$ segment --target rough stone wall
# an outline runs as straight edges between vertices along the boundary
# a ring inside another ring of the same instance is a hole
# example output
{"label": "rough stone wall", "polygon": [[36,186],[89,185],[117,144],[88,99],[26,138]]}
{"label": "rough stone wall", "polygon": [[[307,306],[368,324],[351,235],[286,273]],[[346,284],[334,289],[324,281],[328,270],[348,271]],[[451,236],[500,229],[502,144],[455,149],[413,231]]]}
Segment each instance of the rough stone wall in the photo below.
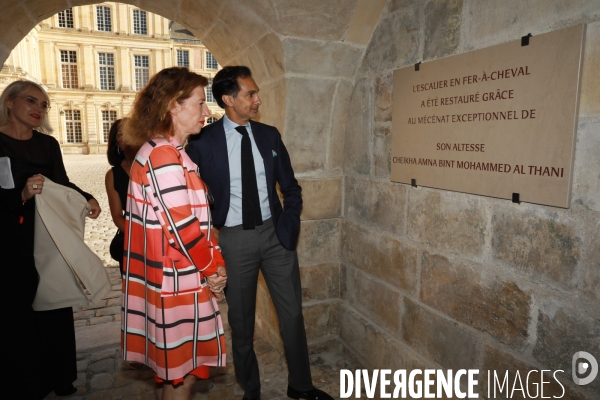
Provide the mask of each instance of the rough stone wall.
{"label": "rough stone wall", "polygon": [[[483,0],[416,1],[390,0],[380,19],[357,72],[348,108],[344,155],[343,210],[340,327],[341,341],[366,365],[372,368],[410,369],[415,368],[477,368],[481,370],[510,371],[511,376],[534,369],[565,370],[558,376],[565,386],[565,399],[596,399],[600,397],[600,378],[586,388],[573,384],[571,377],[571,356],[580,349],[600,357],[600,123],[600,4],[596,1],[521,1],[487,2]],[[572,204],[570,210],[503,200],[390,182],[392,75],[394,69],[515,40],[528,33],[535,35],[583,23],[588,24],[575,162]],[[559,385],[546,386],[545,396],[562,394]]]}

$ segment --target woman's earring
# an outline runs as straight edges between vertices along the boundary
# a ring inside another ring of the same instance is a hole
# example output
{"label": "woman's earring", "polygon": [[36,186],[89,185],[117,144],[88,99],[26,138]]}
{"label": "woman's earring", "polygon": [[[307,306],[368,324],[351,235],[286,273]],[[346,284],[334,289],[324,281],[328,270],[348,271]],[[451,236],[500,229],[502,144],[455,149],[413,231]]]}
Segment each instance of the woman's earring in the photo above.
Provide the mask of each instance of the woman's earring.
{"label": "woman's earring", "polygon": [[121,154],[122,152],[119,146],[117,144],[117,150],[118,154]]}

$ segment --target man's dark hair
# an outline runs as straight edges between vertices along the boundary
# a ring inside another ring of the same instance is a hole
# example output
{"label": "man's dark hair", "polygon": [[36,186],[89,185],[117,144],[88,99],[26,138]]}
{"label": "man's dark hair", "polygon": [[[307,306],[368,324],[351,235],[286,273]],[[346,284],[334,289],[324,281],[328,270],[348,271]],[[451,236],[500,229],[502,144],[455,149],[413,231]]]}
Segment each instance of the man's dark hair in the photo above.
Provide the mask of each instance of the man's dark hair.
{"label": "man's dark hair", "polygon": [[251,70],[245,66],[226,66],[216,74],[213,79],[212,90],[213,96],[220,107],[224,109],[226,106],[222,99],[222,95],[229,95],[236,97],[241,89],[237,78],[248,78],[252,76]]}

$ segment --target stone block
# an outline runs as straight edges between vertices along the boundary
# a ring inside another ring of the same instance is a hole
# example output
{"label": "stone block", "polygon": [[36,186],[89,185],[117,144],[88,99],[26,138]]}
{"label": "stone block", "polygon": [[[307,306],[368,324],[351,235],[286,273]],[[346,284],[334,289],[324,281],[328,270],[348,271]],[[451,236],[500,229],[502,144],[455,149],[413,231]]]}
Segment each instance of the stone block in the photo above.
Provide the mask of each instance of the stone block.
{"label": "stone block", "polygon": [[321,263],[325,261],[338,259],[340,252],[340,238],[341,236],[339,219],[330,219],[326,220],[303,221],[301,227],[300,236],[297,249],[299,259],[301,264]]}
{"label": "stone block", "polygon": [[465,323],[491,335],[514,348],[523,346],[528,337],[528,327],[533,298],[531,293],[524,291],[514,282],[504,280],[489,276],[477,268],[465,264],[461,262],[453,262],[443,256],[423,252],[421,266],[421,283],[420,300],[457,320]]}
{"label": "stone block", "polygon": [[256,46],[265,66],[268,76],[272,79],[277,78],[284,74],[285,70],[284,64],[283,47],[280,39],[273,33],[269,33],[261,38],[257,43]]}
{"label": "stone block", "polygon": [[113,321],[113,316],[109,315],[108,316],[104,316],[92,318],[90,318],[89,323],[91,325],[96,325],[108,323]]}
{"label": "stone block", "polygon": [[339,335],[339,329],[340,320],[339,311],[339,303],[331,303],[329,304],[321,304],[303,307],[303,313],[306,332],[307,340],[312,340],[331,335]]}
{"label": "stone block", "polygon": [[78,373],[82,372],[86,372],[89,364],[89,361],[87,360],[80,360],[76,362],[77,366],[77,371]]}
{"label": "stone block", "polygon": [[391,173],[391,134],[389,126],[381,125],[377,125],[374,127],[373,146],[373,176],[390,179]]}
{"label": "stone block", "polygon": [[583,260],[583,264],[585,265],[584,274],[584,283],[583,288],[584,292],[597,301],[600,301],[600,229],[598,229],[598,221],[600,221],[600,215],[597,213],[591,213],[591,219],[582,222],[585,229],[585,252]]}
{"label": "stone block", "polygon": [[[327,152],[327,144],[330,138],[330,118],[336,82],[332,80],[297,78],[288,78],[286,86],[288,100],[286,110],[285,143],[291,158],[294,169],[297,173],[322,169],[325,167]],[[293,101],[298,99],[310,99],[310,101]]]}
{"label": "stone block", "polygon": [[230,29],[240,43],[241,48],[246,48],[255,42],[270,30],[268,25],[261,16],[256,13],[252,2],[235,1],[230,3],[233,6],[227,7],[227,12],[220,13],[220,18]]}
{"label": "stone block", "polygon": [[80,394],[84,394],[86,393],[82,390],[85,389],[87,379],[87,375],[86,372],[78,372],[77,374],[77,378],[75,382],[73,382],[73,387],[74,385],[77,389],[78,387],[78,392],[80,391],[84,392]]}
{"label": "stone block", "polygon": [[508,206],[501,209],[497,209],[492,218],[492,255],[495,261],[504,263],[531,276],[533,279],[564,288],[572,288],[576,285],[575,272],[579,264],[581,256],[581,242],[575,222],[567,217],[561,218],[555,213],[535,213],[517,210]]}
{"label": "stone block", "polygon": [[352,42],[362,45],[367,45],[370,39],[376,25],[386,4],[387,0],[359,0],[345,37],[345,41]]}
{"label": "stone block", "polygon": [[461,20],[463,0],[431,0],[426,4],[424,14],[425,20],[425,24],[424,28],[427,33],[425,36],[423,55],[424,60],[436,59],[454,53],[459,45]]}
{"label": "stone block", "polygon": [[402,320],[402,339],[414,348],[420,354],[439,364],[444,369],[472,369],[476,364],[480,350],[480,345],[476,337],[469,331],[461,327],[455,322],[442,317],[428,310],[421,305],[405,297],[404,302],[404,312]]}
{"label": "stone block", "polygon": [[574,166],[572,193],[572,204],[580,204],[591,210],[600,211],[600,157],[597,156],[600,152],[600,121],[581,121],[578,126]]}
{"label": "stone block", "polygon": [[419,20],[416,8],[411,7],[403,9],[381,19],[374,33],[371,41],[365,55],[361,68],[365,72],[375,72],[397,68],[416,63],[420,59],[419,47]]}
{"label": "stone block", "polygon": [[[570,380],[564,372],[559,372],[554,376],[554,371],[546,371],[542,377],[540,368],[520,360],[509,354],[489,346],[485,346],[482,372],[479,376],[479,385],[481,397],[486,398],[489,386],[491,398],[527,399],[540,398],[558,398],[566,400],[583,400],[588,398],[576,392],[565,383]],[[501,390],[504,378],[508,377],[508,384]],[[543,377],[543,385],[544,391],[542,396],[541,389],[541,381]],[[491,372],[489,382],[487,371]],[[563,382],[559,384],[556,379]]]}
{"label": "stone block", "polygon": [[356,267],[377,277],[396,287],[412,293],[416,292],[417,278],[417,250],[399,241],[363,228],[361,225],[345,222],[343,227],[342,238],[342,256],[343,262],[352,264]]}
{"label": "stone block", "polygon": [[120,298],[115,298],[107,301],[107,307],[117,306],[121,306],[122,302],[122,299]]}
{"label": "stone block", "polygon": [[370,166],[371,111],[371,91],[370,80],[366,79],[362,79],[357,81],[353,89],[349,104],[346,110],[346,133],[344,145],[344,168],[345,172],[366,175],[370,173]]}
{"label": "stone block", "polygon": [[375,79],[375,84],[374,107],[373,118],[375,122],[392,122],[393,90],[393,73],[390,71]]}
{"label": "stone block", "polygon": [[228,60],[229,60],[238,54],[242,48],[236,36],[231,31],[227,25],[220,20],[217,20],[210,30],[203,39],[203,42],[221,65],[226,65]]}
{"label": "stone block", "polygon": [[[537,340],[532,354],[535,358],[552,369],[562,369],[569,377],[572,372],[572,356],[579,351],[585,351],[597,357],[600,353],[600,322],[600,308],[591,304],[585,305],[575,301],[571,306],[557,300],[550,299],[543,302],[539,311],[537,329]],[[600,394],[600,379],[596,379],[586,387],[593,390]]]}
{"label": "stone block", "polygon": [[115,359],[120,357],[120,350],[116,350],[113,348],[111,349],[106,349],[98,351],[93,352],[93,353],[90,358],[90,362],[94,362],[110,358]]}
{"label": "stone block", "polygon": [[332,218],[337,218],[341,216],[342,190],[342,177],[335,177],[333,178],[314,178],[298,179],[299,183],[302,188],[303,207],[301,215],[302,220],[314,220]]}
{"label": "stone block", "polygon": [[121,324],[119,320],[114,322],[93,326],[88,326],[82,327],[76,330],[76,344],[78,351],[80,351],[110,344],[120,343],[121,329]]}
{"label": "stone block", "polygon": [[194,30],[203,33],[198,38],[202,39],[207,30],[215,23],[224,2],[216,2],[209,0],[181,0],[181,8],[182,12],[177,16],[176,20]]}
{"label": "stone block", "polygon": [[285,79],[278,79],[267,84],[260,86],[260,96],[263,105],[259,112],[259,121],[277,127],[284,138],[284,143],[286,143],[285,137],[285,121],[286,115],[285,111],[286,107],[286,83]]}
{"label": "stone block", "polygon": [[86,310],[88,311],[83,311],[74,313],[73,316],[74,320],[86,320],[95,316],[95,311],[93,310]]}
{"label": "stone block", "polygon": [[110,315],[110,316],[115,315],[120,315],[121,311],[121,306],[113,306],[111,307],[107,307],[96,311],[96,316],[99,317]]}
{"label": "stone block", "polygon": [[104,308],[106,306],[106,302],[105,300],[102,300],[98,301],[89,303],[87,306],[82,306],[81,309],[83,311],[88,310],[92,310]]}
{"label": "stone block", "polygon": [[412,239],[442,251],[452,252],[466,258],[477,260],[482,258],[485,245],[485,233],[487,226],[487,214],[484,201],[481,197],[465,194],[420,188],[415,189],[410,188],[408,196],[409,201],[408,210],[408,236]]}
{"label": "stone block", "polygon": [[302,285],[302,293],[304,301],[311,300],[320,300],[336,298],[340,298],[340,267],[338,262],[312,265],[305,265],[300,267],[300,273]]}
{"label": "stone block", "polygon": [[463,3],[463,14],[470,17],[462,21],[461,34],[464,47],[477,49],[519,39],[523,35],[530,33],[537,35],[565,27],[571,26],[590,21],[590,17],[600,15],[600,6],[596,0],[581,0],[570,2],[565,2],[561,0],[547,0],[543,2],[527,3],[517,0],[506,0],[501,7],[489,7],[489,3],[485,0],[474,0]]}
{"label": "stone block", "polygon": [[391,332],[395,335],[399,333],[400,327],[402,297],[399,293],[380,281],[376,281],[363,272],[353,269],[346,269],[346,299],[349,304],[365,315],[380,327]]}
{"label": "stone block", "polygon": [[23,0],[19,2],[28,12],[36,21],[40,22],[45,19],[53,15],[57,12],[65,9],[70,7],[67,1],[63,0],[55,0],[51,2],[46,1],[42,0]]}
{"label": "stone block", "polygon": [[586,32],[584,54],[584,58],[580,90],[581,89],[579,109],[579,117],[600,117],[600,22],[588,23]]}
{"label": "stone block", "polygon": [[112,388],[113,384],[113,378],[112,374],[106,373],[99,373],[101,374],[96,374],[91,377],[90,384],[90,391],[96,391]]}
{"label": "stone block", "polygon": [[340,328],[340,338],[363,360],[360,360],[369,364],[363,366],[369,368],[384,368],[388,366],[383,363],[387,360],[386,347],[386,343],[387,339],[373,326],[354,312],[346,308],[341,309]]}
{"label": "stone block", "polygon": [[353,46],[340,42],[329,42],[306,40],[289,38],[283,41],[284,57],[287,72],[303,74],[308,74],[329,77],[353,77],[363,51],[361,48]]}
{"label": "stone block", "polygon": [[323,2],[319,0],[308,0],[301,2],[291,2],[288,0],[271,0],[271,7],[276,10],[275,16],[275,20],[271,21],[271,25],[275,31],[284,36],[302,37],[325,40],[341,40],[348,28],[358,0],[349,0],[342,2]]}
{"label": "stone block", "polygon": [[106,372],[107,373],[114,372],[115,370],[115,364],[116,362],[114,358],[108,358],[93,363],[88,367],[88,371],[93,372],[91,373],[97,374]]}
{"label": "stone block", "polygon": [[388,7],[387,12],[389,14],[394,12],[400,9],[405,7],[414,6],[417,1],[418,0],[392,0],[388,3]]}
{"label": "stone block", "polygon": [[265,70],[265,68],[260,55],[255,46],[247,48],[244,52],[237,56],[237,61],[238,59],[240,65],[243,65],[247,66],[251,69],[253,78],[256,82],[259,87],[261,83],[268,80],[268,76]]}
{"label": "stone block", "polygon": [[329,151],[328,163],[329,169],[336,170],[334,169],[342,170],[344,165],[345,138],[347,127],[348,113],[349,103],[352,92],[352,84],[350,81],[340,80],[337,87],[334,103],[332,119],[331,136]]}
{"label": "stone block", "polygon": [[76,329],[82,327],[87,326],[87,324],[88,320],[86,319],[82,320],[75,320],[74,322],[74,326]]}
{"label": "stone block", "polygon": [[355,178],[347,177],[345,183],[345,199],[344,204],[345,210],[344,214],[347,219],[365,225],[371,225],[381,230],[390,232],[401,236],[405,230],[405,215],[406,193],[405,186],[399,184],[376,182],[362,178]]}

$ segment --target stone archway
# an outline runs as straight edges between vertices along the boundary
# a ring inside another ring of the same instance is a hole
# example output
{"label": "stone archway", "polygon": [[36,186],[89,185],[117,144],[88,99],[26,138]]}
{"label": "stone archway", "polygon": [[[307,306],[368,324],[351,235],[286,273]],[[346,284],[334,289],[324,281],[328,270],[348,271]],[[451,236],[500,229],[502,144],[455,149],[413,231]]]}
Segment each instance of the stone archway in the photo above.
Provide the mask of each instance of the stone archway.
{"label": "stone archway", "polygon": [[[125,0],[121,3],[131,4],[182,24],[206,45],[221,65],[234,64],[249,65],[261,89],[262,105],[260,120],[278,127],[283,134],[300,182],[304,189],[303,229],[299,247],[305,293],[305,314],[313,327],[308,333],[310,339],[316,340],[339,332],[341,218],[342,214],[343,161],[346,109],[352,91],[354,76],[376,23],[387,1],[360,0],[323,2],[312,0],[299,3],[280,0],[247,1],[185,0],[166,2],[160,0]],[[0,59],[3,63],[13,47],[39,22],[68,7],[98,3],[91,0],[23,0],[11,2],[5,1],[0,22],[6,29],[0,41]],[[276,317],[263,281],[259,287],[258,320],[275,342],[279,340]]]}

